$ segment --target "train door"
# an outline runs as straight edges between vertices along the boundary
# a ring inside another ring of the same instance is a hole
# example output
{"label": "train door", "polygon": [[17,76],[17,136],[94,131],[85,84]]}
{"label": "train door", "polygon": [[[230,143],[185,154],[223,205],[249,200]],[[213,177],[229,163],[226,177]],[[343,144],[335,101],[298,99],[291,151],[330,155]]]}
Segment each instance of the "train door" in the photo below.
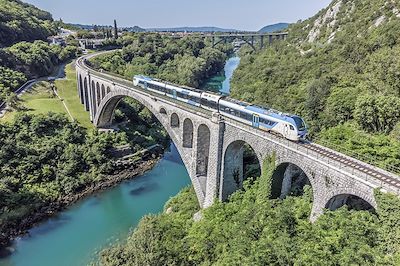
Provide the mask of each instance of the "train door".
{"label": "train door", "polygon": [[148,89],[148,84],[145,80],[144,84],[144,88],[147,89]]}
{"label": "train door", "polygon": [[171,91],[173,92],[173,98],[176,99],[177,99],[177,94],[176,90]]}
{"label": "train door", "polygon": [[287,138],[289,134],[289,127],[286,123],[284,129],[284,137]]}
{"label": "train door", "polygon": [[260,118],[258,115],[254,114],[253,113],[252,126],[258,128],[259,128],[259,124]]}

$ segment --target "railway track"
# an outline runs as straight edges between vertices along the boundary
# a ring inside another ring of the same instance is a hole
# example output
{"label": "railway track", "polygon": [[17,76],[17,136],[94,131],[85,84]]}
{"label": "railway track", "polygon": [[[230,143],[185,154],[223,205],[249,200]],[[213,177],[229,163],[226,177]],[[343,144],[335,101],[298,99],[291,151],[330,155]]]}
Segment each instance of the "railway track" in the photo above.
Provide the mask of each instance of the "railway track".
{"label": "railway track", "polygon": [[342,164],[355,169],[371,176],[398,189],[400,189],[400,180],[388,174],[386,174],[382,171],[378,171],[371,166],[368,166],[368,164],[362,163],[354,159],[349,159],[348,157],[341,154],[322,147],[313,143],[309,142],[304,144],[307,148]]}

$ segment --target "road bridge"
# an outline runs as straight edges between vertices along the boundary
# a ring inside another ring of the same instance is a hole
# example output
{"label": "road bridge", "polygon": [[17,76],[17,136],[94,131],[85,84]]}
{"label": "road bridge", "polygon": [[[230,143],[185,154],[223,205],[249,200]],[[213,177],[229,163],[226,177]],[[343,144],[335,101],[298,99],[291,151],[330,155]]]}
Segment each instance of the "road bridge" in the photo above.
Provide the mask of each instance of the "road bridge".
{"label": "road bridge", "polygon": [[[280,33],[246,33],[240,34],[242,33],[219,34],[203,35],[212,39],[212,46],[214,47],[220,43],[224,43],[233,42],[236,40],[242,40],[250,46],[255,50],[262,49],[264,48],[266,44],[271,45],[274,41],[285,40],[288,36],[288,32],[284,32]],[[257,45],[258,42],[258,47]]]}
{"label": "road bridge", "polygon": [[126,97],[131,97],[149,109],[165,128],[178,150],[186,167],[201,207],[205,208],[213,204],[216,199],[225,200],[234,192],[243,186],[243,161],[244,145],[249,145],[255,153],[260,165],[268,157],[274,154],[276,167],[272,182],[272,196],[284,198],[295,183],[306,179],[313,189],[313,206],[310,219],[314,221],[326,207],[333,210],[351,202],[358,202],[369,208],[378,208],[374,196],[374,190],[378,188],[384,191],[400,194],[400,179],[397,175],[313,143],[306,144],[295,143],[223,116],[218,113],[189,105],[162,95],[157,94],[133,85],[133,82],[109,73],[101,72],[91,69],[85,61],[97,54],[91,54],[78,59],[76,66],[78,85],[78,92],[82,103],[90,114],[90,118],[96,127],[110,127],[113,122],[114,111],[120,101]]}
{"label": "road bridge", "polygon": [[[288,36],[288,32],[273,33],[243,32],[234,32],[230,33],[204,33],[200,34],[198,33],[194,33],[191,35],[198,37],[211,39],[212,48],[221,43],[231,43],[237,40],[243,41],[251,47],[256,51],[262,49],[267,45],[271,45],[273,42],[281,40],[286,40]],[[178,39],[185,37],[187,34],[185,35],[172,35],[173,38]]]}

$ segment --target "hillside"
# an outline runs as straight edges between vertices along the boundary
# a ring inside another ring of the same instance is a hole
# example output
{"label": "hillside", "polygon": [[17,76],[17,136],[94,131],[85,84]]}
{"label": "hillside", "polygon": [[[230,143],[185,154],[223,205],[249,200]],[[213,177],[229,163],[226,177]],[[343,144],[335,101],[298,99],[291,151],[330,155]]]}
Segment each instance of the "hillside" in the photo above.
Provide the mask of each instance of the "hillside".
{"label": "hillside", "polygon": [[7,102],[12,108],[18,108],[19,104],[15,95],[13,92],[29,79],[45,76],[50,74],[54,71],[56,66],[76,56],[79,50],[73,42],[65,47],[57,46],[52,46],[47,43],[47,36],[57,33],[57,27],[50,13],[41,10],[31,5],[15,0],[0,0],[0,103]]}
{"label": "hillside", "polygon": [[49,36],[56,32],[51,14],[35,7],[17,0],[0,0],[0,47],[10,46],[15,43],[22,41],[45,40]]}
{"label": "hillside", "polygon": [[288,23],[279,23],[270,25],[264,27],[257,32],[261,33],[270,33],[283,30],[287,28],[290,24]]}
{"label": "hillside", "polygon": [[288,43],[278,43],[273,47],[258,53],[254,53],[243,56],[241,63],[233,78],[231,92],[234,97],[272,107],[284,111],[303,115],[310,128],[310,137],[326,145],[351,155],[361,155],[363,160],[376,164],[381,167],[393,166],[400,167],[399,150],[400,146],[400,37],[398,33],[400,29],[400,2],[388,0],[367,0],[363,1],[351,0],[335,0],[326,8],[313,17],[302,22],[290,25]]}

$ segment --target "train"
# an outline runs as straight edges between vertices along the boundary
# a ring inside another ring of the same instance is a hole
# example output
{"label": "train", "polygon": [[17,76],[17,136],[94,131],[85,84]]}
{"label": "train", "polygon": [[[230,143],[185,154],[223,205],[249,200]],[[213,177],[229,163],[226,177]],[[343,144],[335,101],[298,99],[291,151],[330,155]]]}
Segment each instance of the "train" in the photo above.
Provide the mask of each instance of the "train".
{"label": "train", "polygon": [[305,140],[308,133],[306,124],[302,118],[296,115],[283,113],[272,109],[259,106],[231,98],[225,95],[210,92],[184,86],[179,86],[175,84],[141,75],[137,75],[133,77],[133,85],[177,100],[194,106],[212,111],[217,112],[221,115],[251,126],[255,128],[279,135],[289,140],[297,142]]}

